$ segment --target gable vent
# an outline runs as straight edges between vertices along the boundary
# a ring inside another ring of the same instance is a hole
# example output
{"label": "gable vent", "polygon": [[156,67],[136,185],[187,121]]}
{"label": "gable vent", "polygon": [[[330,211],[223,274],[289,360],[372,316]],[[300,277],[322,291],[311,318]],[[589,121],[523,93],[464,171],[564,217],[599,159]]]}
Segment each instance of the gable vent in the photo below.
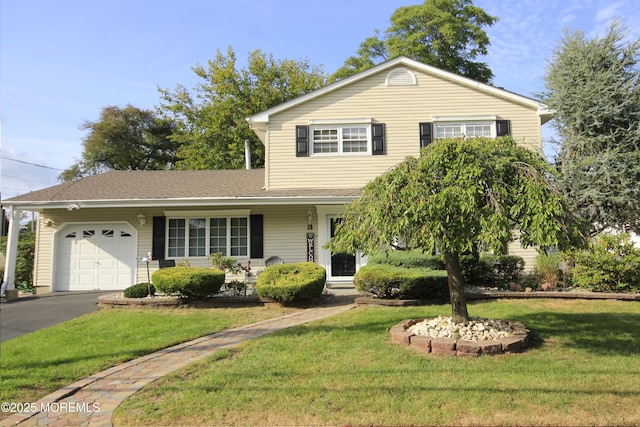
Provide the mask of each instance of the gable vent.
{"label": "gable vent", "polygon": [[411,71],[405,68],[399,68],[389,72],[386,79],[386,86],[412,86],[417,85],[417,80],[415,74]]}

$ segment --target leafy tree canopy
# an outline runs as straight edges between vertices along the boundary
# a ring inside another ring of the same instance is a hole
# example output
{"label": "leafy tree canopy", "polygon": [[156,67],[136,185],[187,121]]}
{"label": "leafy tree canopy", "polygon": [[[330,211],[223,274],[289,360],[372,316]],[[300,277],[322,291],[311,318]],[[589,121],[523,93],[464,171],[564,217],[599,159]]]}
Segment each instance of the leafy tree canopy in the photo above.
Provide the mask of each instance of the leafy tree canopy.
{"label": "leafy tree canopy", "polygon": [[395,168],[375,179],[364,188],[361,197],[346,207],[343,219],[328,247],[335,253],[360,251],[370,253],[389,249],[391,243],[411,249],[422,249],[429,252],[438,250],[443,253],[448,273],[454,321],[465,322],[468,318],[458,255],[474,250],[481,241],[500,252],[506,242],[513,239],[513,230],[518,228],[523,246],[564,247],[584,242],[579,222],[567,211],[562,195],[554,189],[550,181],[552,170],[541,155],[516,145],[511,137],[498,138],[444,139],[431,144],[422,151],[419,158],[409,157]]}
{"label": "leafy tree canopy", "polygon": [[544,101],[555,113],[554,125],[559,137],[560,150],[556,160],[559,172],[559,187],[573,210],[593,224],[593,234],[607,227],[623,228],[640,233],[640,69],[638,65],[640,40],[626,41],[626,30],[615,20],[604,37],[590,40],[580,31],[571,32],[566,31],[550,62],[542,96]]}
{"label": "leafy tree canopy", "polygon": [[252,149],[252,166],[260,167],[264,166],[264,148],[244,118],[319,88],[326,84],[326,77],[320,68],[310,66],[307,60],[275,60],[272,55],[266,55],[259,50],[251,51],[246,68],[238,69],[235,52],[229,47],[226,55],[218,50],[215,59],[208,61],[207,66],[197,65],[192,69],[201,80],[192,91],[180,85],[173,91],[160,88],[163,112],[180,124],[179,133],[173,138],[181,144],[177,166],[181,169],[235,169],[244,167],[244,142],[249,139]]}
{"label": "leafy tree canopy", "polygon": [[175,162],[177,143],[169,139],[176,128],[171,121],[160,119],[151,111],[138,108],[128,104],[126,107],[108,106],[102,109],[99,120],[95,121],[85,121],[80,128],[89,131],[83,142],[83,150],[81,159],[62,172],[58,179],[67,181],[111,170],[159,170],[172,168]]}
{"label": "leafy tree canopy", "polygon": [[377,64],[399,56],[405,56],[448,71],[486,83],[491,81],[493,74],[485,63],[476,61],[479,57],[486,54],[490,41],[482,27],[494,25],[498,18],[489,15],[482,9],[473,5],[472,0],[426,0],[423,4],[398,8],[391,17],[391,25],[381,38],[377,29],[375,35],[362,42],[355,56],[348,58],[343,66],[330,77],[332,81],[347,77],[372,67]]}

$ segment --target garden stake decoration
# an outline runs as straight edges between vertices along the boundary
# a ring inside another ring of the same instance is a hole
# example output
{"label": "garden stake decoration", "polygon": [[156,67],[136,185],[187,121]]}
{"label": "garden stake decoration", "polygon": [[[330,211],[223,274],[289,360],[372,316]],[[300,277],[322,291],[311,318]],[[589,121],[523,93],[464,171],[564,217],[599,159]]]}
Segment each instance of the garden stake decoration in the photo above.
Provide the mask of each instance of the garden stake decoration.
{"label": "garden stake decoration", "polygon": [[147,256],[142,258],[141,257],[141,262],[147,263],[146,264],[146,265],[148,280],[147,284],[148,286],[148,293],[147,297],[151,299],[151,281],[150,277],[149,264],[151,260],[151,252],[148,252]]}
{"label": "garden stake decoration", "polygon": [[244,294],[246,297],[247,293],[247,277],[252,275],[251,274],[251,260],[248,260],[246,266],[242,265],[241,263],[237,263],[237,265],[240,269],[241,270],[245,272],[244,290]]}

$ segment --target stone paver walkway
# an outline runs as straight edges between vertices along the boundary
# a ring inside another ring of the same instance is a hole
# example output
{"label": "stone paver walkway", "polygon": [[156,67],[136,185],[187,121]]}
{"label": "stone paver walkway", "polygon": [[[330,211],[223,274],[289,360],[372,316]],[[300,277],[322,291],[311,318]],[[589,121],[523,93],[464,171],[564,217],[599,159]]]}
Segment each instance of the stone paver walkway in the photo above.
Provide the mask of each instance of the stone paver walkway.
{"label": "stone paver walkway", "polygon": [[124,400],[147,384],[161,377],[209,355],[218,350],[234,346],[244,341],[260,337],[286,328],[331,316],[348,310],[356,306],[348,299],[342,303],[338,299],[332,304],[311,308],[285,316],[227,330],[164,349],[95,374],[52,393],[35,403],[29,412],[16,413],[0,422],[0,426],[85,426],[103,427],[112,426],[111,419],[114,409]]}

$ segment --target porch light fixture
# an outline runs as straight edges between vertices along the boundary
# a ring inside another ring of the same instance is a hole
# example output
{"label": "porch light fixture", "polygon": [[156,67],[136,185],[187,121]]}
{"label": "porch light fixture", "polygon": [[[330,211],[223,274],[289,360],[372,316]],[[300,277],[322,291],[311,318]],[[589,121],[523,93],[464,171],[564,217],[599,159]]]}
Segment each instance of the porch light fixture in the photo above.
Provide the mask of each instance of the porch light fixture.
{"label": "porch light fixture", "polygon": [[146,224],[146,218],[144,214],[141,213],[137,215],[137,218],[139,222],[140,226],[142,226]]}
{"label": "porch light fixture", "polygon": [[312,224],[313,214],[311,210],[312,209],[309,209],[306,214],[308,222],[308,224]]}

